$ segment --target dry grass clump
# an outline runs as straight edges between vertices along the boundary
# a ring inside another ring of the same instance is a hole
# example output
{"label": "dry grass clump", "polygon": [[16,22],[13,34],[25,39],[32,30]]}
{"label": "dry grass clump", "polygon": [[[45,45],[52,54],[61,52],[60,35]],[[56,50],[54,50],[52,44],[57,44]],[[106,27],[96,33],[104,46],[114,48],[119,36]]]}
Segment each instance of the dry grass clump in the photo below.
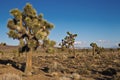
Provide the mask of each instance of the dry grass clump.
{"label": "dry grass clump", "polygon": [[22,80],[22,76],[21,78],[20,76],[16,74],[8,73],[9,74],[5,74],[2,76],[2,80]]}

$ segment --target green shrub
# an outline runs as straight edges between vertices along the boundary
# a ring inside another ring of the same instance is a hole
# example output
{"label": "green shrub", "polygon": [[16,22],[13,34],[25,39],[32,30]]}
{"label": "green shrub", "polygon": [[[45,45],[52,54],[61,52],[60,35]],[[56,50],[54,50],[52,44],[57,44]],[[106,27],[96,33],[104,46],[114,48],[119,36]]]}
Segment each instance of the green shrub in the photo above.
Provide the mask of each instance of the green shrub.
{"label": "green shrub", "polygon": [[55,53],[55,49],[53,48],[49,48],[45,51],[48,53]]}

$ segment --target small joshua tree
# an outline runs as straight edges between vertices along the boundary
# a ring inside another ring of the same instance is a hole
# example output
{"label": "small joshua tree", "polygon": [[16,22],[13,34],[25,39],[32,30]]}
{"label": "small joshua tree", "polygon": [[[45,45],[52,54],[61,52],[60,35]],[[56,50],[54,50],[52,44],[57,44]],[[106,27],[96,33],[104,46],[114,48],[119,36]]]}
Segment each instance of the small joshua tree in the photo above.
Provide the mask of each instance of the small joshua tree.
{"label": "small joshua tree", "polygon": [[95,50],[97,49],[97,44],[95,43],[91,43],[90,46],[92,47],[93,55],[95,54]]}
{"label": "small joshua tree", "polygon": [[96,43],[91,43],[90,46],[92,47],[93,55],[95,55],[95,53],[99,54],[103,52],[104,50],[104,48],[103,47],[99,47]]}
{"label": "small joshua tree", "polygon": [[77,34],[73,34],[69,32],[67,32],[67,36],[63,39],[62,38],[62,42],[59,44],[61,47],[63,51],[64,49],[65,48],[70,49],[71,47],[74,51],[74,47],[75,37],[77,37]]}
{"label": "small joshua tree", "polygon": [[20,41],[19,47],[21,48],[18,48],[22,51],[27,51],[30,53],[27,53],[27,59],[26,64],[25,73],[29,74],[30,73],[31,75],[32,69],[32,55],[33,51],[37,49],[39,46],[40,41],[46,39],[50,32],[50,31],[54,26],[50,23],[48,23],[45,19],[44,21],[43,16],[42,14],[38,15],[37,14],[36,10],[33,8],[31,4],[27,3],[23,10],[24,11],[17,10],[19,9],[14,9],[10,11],[10,12],[13,17],[13,19],[10,19],[8,22],[7,26],[9,29],[8,36],[11,38],[16,39]]}

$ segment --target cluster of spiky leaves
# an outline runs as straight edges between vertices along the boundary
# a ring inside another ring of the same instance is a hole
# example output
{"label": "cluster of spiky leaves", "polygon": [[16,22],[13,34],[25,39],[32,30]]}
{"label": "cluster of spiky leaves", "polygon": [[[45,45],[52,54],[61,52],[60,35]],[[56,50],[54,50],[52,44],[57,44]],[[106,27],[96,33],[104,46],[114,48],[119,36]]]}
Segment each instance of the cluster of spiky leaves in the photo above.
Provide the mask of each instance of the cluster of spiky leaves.
{"label": "cluster of spiky leaves", "polygon": [[91,43],[90,46],[93,47],[97,48],[98,47],[96,43]]}
{"label": "cluster of spiky leaves", "polygon": [[62,43],[58,44],[60,45],[62,49],[67,48],[74,47],[75,37],[77,37],[77,34],[73,34],[69,32],[67,32],[67,36],[63,39],[62,38]]}
{"label": "cluster of spiky leaves", "polygon": [[46,39],[44,40],[43,41],[43,45],[42,46],[46,51],[46,52],[50,53],[54,52],[54,47],[56,44],[56,42],[52,40]]}
{"label": "cluster of spiky leaves", "polygon": [[44,39],[46,40],[43,40],[43,45],[41,45],[45,48],[50,47],[54,47],[56,44],[56,42],[52,40],[48,39]]}
{"label": "cluster of spiky leaves", "polygon": [[20,46],[21,48],[26,46],[27,47],[31,49],[32,48],[37,48],[39,45],[39,40],[43,40],[46,39],[49,34],[51,29],[54,27],[53,24],[49,23],[45,20],[43,18],[43,14],[37,15],[37,13],[35,9],[33,8],[31,4],[27,3],[23,10],[24,11],[17,10],[19,9],[14,9],[10,11],[10,12],[13,17],[13,19],[10,19],[8,22],[7,26],[9,29],[9,30],[8,34],[10,38],[17,39],[20,41]]}

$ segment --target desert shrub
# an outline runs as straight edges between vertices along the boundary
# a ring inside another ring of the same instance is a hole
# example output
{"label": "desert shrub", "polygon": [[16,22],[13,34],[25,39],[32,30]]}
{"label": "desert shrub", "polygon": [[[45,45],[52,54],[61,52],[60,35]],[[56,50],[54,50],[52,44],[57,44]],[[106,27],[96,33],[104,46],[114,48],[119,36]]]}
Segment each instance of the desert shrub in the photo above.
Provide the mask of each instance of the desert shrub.
{"label": "desert shrub", "polygon": [[46,51],[46,53],[55,53],[55,49],[53,48],[48,48]]}
{"label": "desert shrub", "polygon": [[21,78],[19,75],[8,73],[9,74],[5,74],[2,76],[2,80],[22,80],[22,76]]}
{"label": "desert shrub", "polygon": [[1,46],[6,46],[6,43],[2,43],[4,42],[0,43]]}
{"label": "desert shrub", "polygon": [[0,51],[0,54],[3,55],[5,53],[2,51]]}
{"label": "desert shrub", "polygon": [[11,51],[14,53],[18,53],[18,51],[16,50]]}
{"label": "desert shrub", "polygon": [[14,55],[14,57],[16,57],[20,56],[20,54],[18,50],[14,50],[12,51]]}
{"label": "desert shrub", "polygon": [[81,69],[80,69],[78,73],[82,75],[85,74],[89,75],[90,74],[88,69],[87,68],[83,68]]}

